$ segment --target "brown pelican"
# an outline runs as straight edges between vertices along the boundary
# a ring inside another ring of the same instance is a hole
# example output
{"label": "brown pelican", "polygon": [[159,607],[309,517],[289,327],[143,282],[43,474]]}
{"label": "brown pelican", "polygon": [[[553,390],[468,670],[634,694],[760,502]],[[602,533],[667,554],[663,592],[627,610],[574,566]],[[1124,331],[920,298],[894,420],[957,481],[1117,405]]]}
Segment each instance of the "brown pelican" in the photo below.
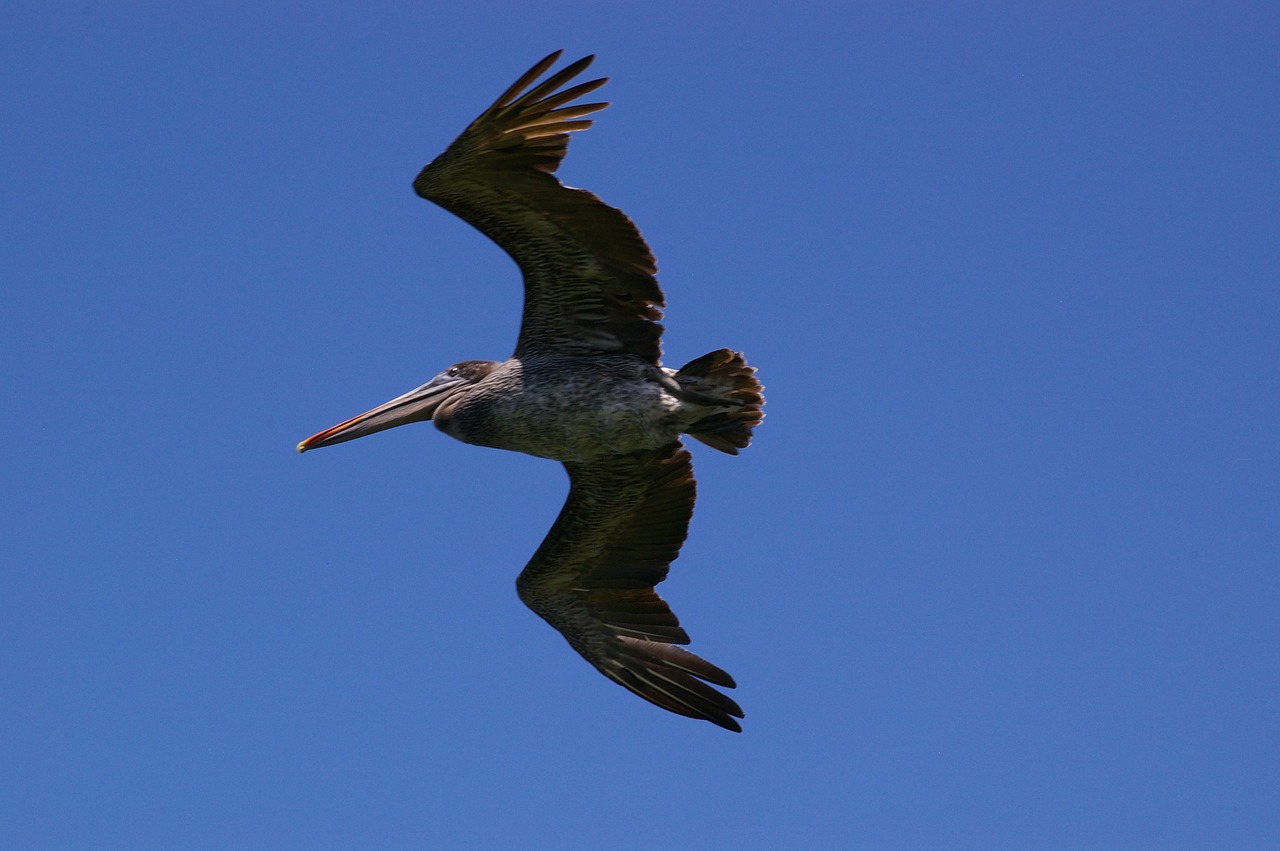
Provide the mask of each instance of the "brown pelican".
{"label": "brown pelican", "polygon": [[557,50],[526,72],[413,181],[417,194],[456,214],[493,240],[515,260],[523,275],[525,294],[522,323],[514,355],[507,361],[467,360],[450,367],[426,384],[301,442],[300,453],[408,423],[430,420],[444,433],[467,443],[518,451],[563,462],[570,478],[569,496],[552,529],[516,581],[519,597],[607,677],[664,709],[740,732],[741,707],[711,686],[736,687],[730,674],[678,646],[690,640],[654,587],[664,579],[686,536],[696,496],[690,455],[679,439],[683,433],[730,455],[749,444],[752,430],[762,419],[762,388],[740,353],[721,348],[674,370],[660,365],[662,293],[657,283],[655,259],[630,218],[586,191],[564,186],[553,175],[568,150],[569,133],[592,126],[587,117],[608,103],[571,103],[606,83],[607,78],[561,88],[594,60],[586,57],[537,82],[561,55]]}

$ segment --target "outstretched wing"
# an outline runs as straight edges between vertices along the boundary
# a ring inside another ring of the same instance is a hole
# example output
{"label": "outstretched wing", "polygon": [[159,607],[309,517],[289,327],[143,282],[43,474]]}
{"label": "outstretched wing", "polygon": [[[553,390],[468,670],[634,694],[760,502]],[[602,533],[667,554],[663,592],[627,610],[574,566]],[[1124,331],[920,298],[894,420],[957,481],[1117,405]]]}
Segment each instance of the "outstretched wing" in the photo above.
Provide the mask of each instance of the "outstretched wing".
{"label": "outstretched wing", "polygon": [[470,223],[503,248],[522,269],[525,291],[523,319],[515,355],[629,353],[659,362],[663,295],[655,279],[656,262],[631,219],[589,192],[564,186],[553,176],[567,150],[570,132],[588,128],[593,122],[582,117],[609,106],[606,102],[566,105],[606,83],[606,78],[561,88],[589,65],[594,56],[583,58],[534,85],[561,55],[559,50],[533,66],[416,177],[415,191]]}
{"label": "outstretched wing", "polygon": [[553,527],[516,582],[522,600],[561,633],[575,649],[606,676],[664,709],[739,732],[743,712],[733,700],[709,686],[736,687],[731,675],[676,645],[690,642],[674,614],[653,588],[665,578],[686,536],[696,493],[690,455],[677,441],[660,450],[621,455],[585,463],[565,463],[572,483],[569,496]]}

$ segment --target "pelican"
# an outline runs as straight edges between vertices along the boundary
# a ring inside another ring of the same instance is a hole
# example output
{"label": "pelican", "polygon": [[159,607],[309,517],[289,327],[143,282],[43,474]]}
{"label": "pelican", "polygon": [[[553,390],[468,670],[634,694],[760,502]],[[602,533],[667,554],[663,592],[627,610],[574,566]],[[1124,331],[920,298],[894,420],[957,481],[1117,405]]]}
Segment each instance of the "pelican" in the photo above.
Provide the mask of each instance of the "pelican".
{"label": "pelican", "polygon": [[664,579],[686,536],[695,500],[695,480],[681,434],[733,455],[750,443],[753,428],[762,421],[763,389],[740,352],[716,349],[676,370],[660,365],[661,308],[665,306],[653,255],[630,218],[588,191],[565,186],[554,175],[567,151],[570,134],[593,125],[586,117],[609,103],[573,103],[606,83],[607,77],[564,87],[594,61],[589,55],[540,80],[562,55],[556,50],[519,78],[413,181],[415,192],[469,222],[507,252],[522,272],[525,296],[515,353],[507,361],[469,360],[455,364],[418,388],[308,438],[296,446],[299,452],[337,444],[400,425],[429,420],[441,431],[465,443],[511,450],[562,462],[570,479],[569,495],[552,528],[516,581],[519,597],[605,676],[661,708],[740,733],[738,704],[712,686],[737,687],[729,673],[680,647],[691,640],[654,587]]}

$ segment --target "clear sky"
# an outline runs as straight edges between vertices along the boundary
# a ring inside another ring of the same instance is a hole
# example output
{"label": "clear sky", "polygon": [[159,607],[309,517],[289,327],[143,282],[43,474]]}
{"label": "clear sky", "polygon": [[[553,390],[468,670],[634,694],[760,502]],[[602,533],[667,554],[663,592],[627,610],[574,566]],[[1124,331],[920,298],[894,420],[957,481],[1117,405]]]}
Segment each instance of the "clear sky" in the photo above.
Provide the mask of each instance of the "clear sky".
{"label": "clear sky", "polygon": [[[1280,12],[1274,3],[478,3],[5,3],[0,10],[0,341],[4,511],[0,515],[0,848],[1255,848],[1280,846]],[[768,418],[740,458],[694,448],[701,493],[689,540],[662,591],[693,636],[692,649],[734,673],[746,718],[741,736],[660,711],[604,680],[516,598],[513,581],[560,509],[567,481],[556,463],[460,444],[420,424],[298,457],[297,440],[415,386],[457,360],[508,356],[521,302],[516,268],[477,232],[411,193],[413,175],[531,63],[561,46],[570,58],[594,52],[612,107],[574,141],[562,175],[630,213],[655,249],[668,298],[666,360],[676,365],[721,345],[744,350],[768,387]]]}

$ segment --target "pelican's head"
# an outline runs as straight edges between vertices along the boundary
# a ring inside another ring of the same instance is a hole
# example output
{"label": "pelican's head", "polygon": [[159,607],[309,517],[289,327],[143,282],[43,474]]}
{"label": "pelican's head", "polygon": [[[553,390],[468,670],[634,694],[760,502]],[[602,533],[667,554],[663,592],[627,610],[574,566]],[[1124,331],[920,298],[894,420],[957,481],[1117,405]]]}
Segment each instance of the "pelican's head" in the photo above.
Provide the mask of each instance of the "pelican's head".
{"label": "pelican's head", "polygon": [[299,452],[343,442],[404,424],[434,419],[442,408],[451,409],[470,389],[498,366],[498,362],[474,360],[455,364],[420,387],[310,437],[296,445]]}

